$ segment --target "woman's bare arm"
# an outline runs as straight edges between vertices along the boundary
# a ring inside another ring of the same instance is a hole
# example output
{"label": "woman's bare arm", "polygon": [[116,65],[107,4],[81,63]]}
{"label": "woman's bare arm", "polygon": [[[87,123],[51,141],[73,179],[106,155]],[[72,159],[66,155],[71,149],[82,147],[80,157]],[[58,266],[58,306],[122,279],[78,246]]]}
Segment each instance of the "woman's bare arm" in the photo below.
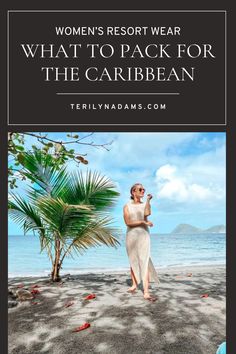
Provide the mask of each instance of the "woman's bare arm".
{"label": "woman's bare arm", "polygon": [[146,225],[151,226],[152,228],[153,224],[151,221],[148,221],[148,216],[144,216],[144,220],[146,221]]}
{"label": "woman's bare arm", "polygon": [[144,214],[145,217],[151,215],[151,209],[150,200],[152,199],[152,195],[150,194],[147,195],[147,200],[145,205]]}

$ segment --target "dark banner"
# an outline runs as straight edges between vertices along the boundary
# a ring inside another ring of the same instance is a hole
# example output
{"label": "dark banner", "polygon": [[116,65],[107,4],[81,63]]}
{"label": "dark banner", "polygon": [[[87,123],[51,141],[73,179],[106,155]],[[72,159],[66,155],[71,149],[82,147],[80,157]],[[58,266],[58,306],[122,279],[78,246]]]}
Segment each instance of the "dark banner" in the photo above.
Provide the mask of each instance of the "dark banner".
{"label": "dark banner", "polygon": [[8,11],[8,125],[15,125],[95,125],[222,125],[226,125],[225,98],[226,53],[225,28],[226,15],[224,11],[45,11],[15,11]]}

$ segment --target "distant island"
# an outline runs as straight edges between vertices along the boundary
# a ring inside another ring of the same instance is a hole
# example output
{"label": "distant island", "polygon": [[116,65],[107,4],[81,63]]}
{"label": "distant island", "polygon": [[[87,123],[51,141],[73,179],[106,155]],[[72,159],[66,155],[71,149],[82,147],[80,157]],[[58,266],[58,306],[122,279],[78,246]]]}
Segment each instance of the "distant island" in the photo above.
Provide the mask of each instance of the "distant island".
{"label": "distant island", "polygon": [[201,229],[196,227],[189,224],[179,224],[179,225],[175,227],[175,229],[170,233],[173,234],[188,234],[207,233],[226,233],[226,229],[225,225],[219,225],[213,226],[207,229]]}

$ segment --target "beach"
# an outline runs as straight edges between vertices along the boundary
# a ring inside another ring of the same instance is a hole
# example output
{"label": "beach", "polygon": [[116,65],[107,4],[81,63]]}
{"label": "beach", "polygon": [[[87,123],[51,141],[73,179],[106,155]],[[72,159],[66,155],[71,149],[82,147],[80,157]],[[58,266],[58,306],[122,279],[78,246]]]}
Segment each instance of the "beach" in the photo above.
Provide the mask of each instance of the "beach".
{"label": "beach", "polygon": [[[131,285],[130,275],[127,271],[80,274],[63,276],[61,283],[51,283],[47,277],[17,277],[9,279],[9,289],[24,289],[35,290],[34,299],[20,302],[16,307],[9,308],[8,326],[9,336],[9,353],[13,354],[20,353],[28,354],[37,353],[59,354],[76,353],[147,353],[170,354],[215,354],[219,344],[225,340],[225,265],[194,266],[190,265],[183,267],[168,267],[158,270],[160,280],[159,284],[151,283],[150,293],[158,297],[155,302],[144,300],[140,289],[133,294],[128,293],[127,289]],[[90,327],[78,332],[73,331],[85,323],[89,323]],[[86,300],[84,297],[95,294],[92,298]]]}

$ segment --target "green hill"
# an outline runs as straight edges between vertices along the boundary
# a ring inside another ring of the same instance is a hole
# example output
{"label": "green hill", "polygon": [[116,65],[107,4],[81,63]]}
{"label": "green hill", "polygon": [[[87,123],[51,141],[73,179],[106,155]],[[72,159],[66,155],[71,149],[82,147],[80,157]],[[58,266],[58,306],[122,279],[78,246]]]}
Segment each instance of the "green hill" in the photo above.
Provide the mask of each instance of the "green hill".
{"label": "green hill", "polygon": [[219,225],[213,226],[209,228],[204,230],[196,227],[189,224],[179,224],[179,225],[175,227],[175,229],[170,233],[173,234],[186,234],[205,233],[225,233],[226,231],[226,227],[223,225]]}
{"label": "green hill", "polygon": [[179,224],[179,225],[175,227],[175,229],[170,233],[181,234],[179,233],[183,234],[187,234],[196,233],[202,232],[202,229],[195,227],[189,224]]}
{"label": "green hill", "polygon": [[215,226],[214,226],[210,228],[209,228],[203,232],[216,233],[224,233],[226,232],[226,228],[225,225],[217,225]]}

